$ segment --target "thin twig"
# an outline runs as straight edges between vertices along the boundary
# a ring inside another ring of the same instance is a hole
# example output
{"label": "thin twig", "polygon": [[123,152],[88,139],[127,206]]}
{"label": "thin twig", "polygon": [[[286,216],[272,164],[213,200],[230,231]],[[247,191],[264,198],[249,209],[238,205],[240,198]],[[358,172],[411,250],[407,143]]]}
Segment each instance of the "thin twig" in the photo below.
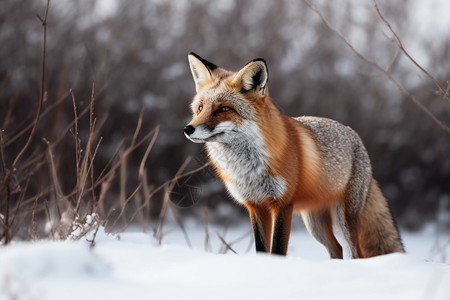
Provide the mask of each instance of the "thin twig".
{"label": "thin twig", "polygon": [[393,65],[397,59],[400,52],[400,49],[397,47],[395,52],[393,56],[385,69],[387,72],[391,72],[390,71]]}
{"label": "thin twig", "polygon": [[248,231],[235,239],[235,240],[232,241],[228,244],[232,245],[239,242],[249,236],[253,233],[253,230],[250,230]]}
{"label": "thin twig", "polygon": [[170,199],[170,193],[173,189],[179,177],[182,173],[189,163],[192,157],[188,157],[179,169],[174,177],[167,186],[165,191],[164,196],[163,202],[158,221],[156,226],[154,230],[154,235],[157,236],[162,233],[162,228],[167,207],[169,203]]}
{"label": "thin twig", "polygon": [[[80,173],[80,166],[79,168],[80,162],[80,155],[81,157],[80,150],[80,141],[78,135],[78,122],[77,107],[73,90],[71,89],[69,90],[72,100],[74,115],[74,130],[73,134],[75,141],[75,161],[76,181],[76,185],[78,188],[79,184],[80,176],[79,171]],[[77,188],[76,197],[77,199],[79,196],[79,192]]]}
{"label": "thin twig", "polygon": [[0,129],[0,160],[1,166],[0,170],[1,172],[0,174],[3,178],[3,174],[4,176],[6,170],[6,166],[4,152],[4,133],[3,129]]}
{"label": "thin twig", "polygon": [[[53,103],[49,104],[41,113],[41,118],[42,118],[52,111],[55,107],[61,104],[70,94],[70,89],[68,92],[64,94]],[[31,123],[25,127],[9,139],[6,141],[5,146],[6,147],[10,145],[16,140],[19,138],[32,127],[33,123]],[[78,119],[81,119],[89,110],[89,106],[85,108],[84,108],[82,112],[78,114]],[[66,127],[63,131],[64,132],[65,132],[72,128],[73,126],[74,121],[71,121]],[[58,140],[58,142],[54,142],[53,145],[54,145],[58,144],[61,139],[66,135],[62,134]]]}
{"label": "thin twig", "polygon": [[407,91],[391,74],[388,69],[384,68],[375,61],[369,58],[364,55],[353,46],[347,38],[330,24],[325,18],[322,13],[307,0],[303,0],[305,4],[319,16],[322,21],[328,28],[331,31],[337,35],[356,55],[382,72],[397,88],[400,92],[414,103],[418,107],[425,113],[438,125],[445,131],[450,134],[450,128],[445,124],[434,114],[432,112],[416,99],[416,97]]}
{"label": "thin twig", "polygon": [[[222,236],[224,240],[228,232],[230,221],[231,220],[227,220],[225,224],[224,225],[223,232],[221,236]],[[227,251],[227,249],[224,244],[221,251],[220,249],[219,253],[221,253],[225,254]],[[216,233],[218,234],[217,231]]]}
{"label": "thin twig", "polygon": [[[122,203],[122,207],[121,211],[113,223],[110,227],[111,231],[115,226],[118,221],[124,216],[125,211],[128,204],[133,198],[140,189],[142,185],[143,184],[139,184],[136,188],[126,200],[125,198],[123,205]],[[121,230],[118,232],[122,232],[125,231],[127,227],[132,223],[130,222],[127,223],[127,224],[123,226]]]}
{"label": "thin twig", "polygon": [[24,198],[29,186],[30,178],[27,178],[27,180],[23,189],[22,190],[18,200],[17,199],[17,203],[15,205],[14,211],[12,215],[11,224],[14,224],[15,220],[22,205],[23,201]]}
{"label": "thin twig", "polygon": [[450,96],[447,90],[423,67],[414,59],[404,47],[402,42],[397,34],[393,29],[391,25],[380,11],[378,4],[376,0],[373,0],[374,4],[374,6],[380,18],[385,24],[393,35],[395,42],[397,43],[398,49],[400,49],[414,65],[420,69],[436,86],[439,90],[440,93],[444,98],[445,99],[450,102]]}
{"label": "thin twig", "polygon": [[[150,135],[154,133],[156,129],[154,129],[147,134],[138,142],[134,145],[127,148],[122,155],[123,156],[127,156],[144,143],[144,141],[148,139]],[[108,176],[108,174],[115,171],[120,165],[121,159],[119,159],[116,163],[112,165],[108,172],[106,172],[107,166],[105,166],[105,167],[98,178],[95,183],[97,187],[99,183],[101,183],[104,177]],[[125,140],[122,140],[119,146],[116,151],[116,152],[110,160],[107,165],[112,164],[113,158],[117,155],[121,148],[121,147],[125,142]]]}
{"label": "thin twig", "polygon": [[49,141],[46,141],[48,145],[48,159],[50,166],[51,177],[53,181],[53,185],[55,194],[55,204],[59,219],[60,217],[61,219],[61,210],[59,205],[59,201],[62,199],[67,199],[64,195],[60,186],[57,173],[56,168],[54,161],[53,156],[52,146]]}
{"label": "thin twig", "polygon": [[91,241],[89,241],[90,243],[90,247],[91,249],[95,247],[96,243],[95,245],[95,239],[97,235],[98,231],[100,227],[100,226],[99,224],[96,228],[95,233],[94,231],[93,237]]}
{"label": "thin twig", "polygon": [[[104,202],[106,195],[107,191],[108,191],[111,184],[111,182],[114,177],[114,173],[110,173],[106,178],[106,180],[102,182],[100,190],[100,192],[97,203],[97,212],[99,212],[104,215],[105,215]],[[104,223],[105,229],[107,224],[105,224]],[[107,217],[106,220],[108,219]]]}
{"label": "thin twig", "polygon": [[36,218],[36,210],[38,202],[39,197],[35,197],[34,206],[33,204],[32,213],[32,224],[31,231],[32,239],[38,239],[37,225]]}
{"label": "thin twig", "polygon": [[228,250],[232,251],[234,254],[238,254],[231,246],[230,244],[226,242],[224,238],[218,233],[217,234],[217,235],[221,241],[224,245],[226,249],[224,252],[225,254],[226,250]]}
{"label": "thin twig", "polygon": [[[94,188],[91,189],[91,198],[90,214],[94,213],[94,212],[96,205],[96,200]],[[91,181],[90,183],[92,188],[94,186],[94,169],[95,168],[91,167],[90,172],[90,176]],[[94,154],[93,156],[90,152],[90,161],[93,162],[94,160]]]}
{"label": "thin twig", "polygon": [[44,88],[45,80],[45,68],[46,46],[46,30],[48,11],[50,0],[47,0],[46,8],[45,9],[44,18],[41,18],[38,14],[38,18],[40,19],[43,30],[43,38],[41,58],[41,78],[39,99],[38,106],[36,114],[31,131],[25,144],[15,158],[10,168],[6,173],[4,181],[5,189],[6,193],[5,206],[4,222],[5,240],[6,245],[10,243],[11,238],[9,230],[9,209],[11,192],[10,187],[10,182],[11,176],[15,169],[20,159],[28,148],[35,134],[38,123],[40,116],[45,92]]}
{"label": "thin twig", "polygon": [[192,245],[189,236],[181,219],[176,211],[173,206],[172,202],[170,201],[169,200],[168,206],[176,222],[180,228],[187,243],[189,248],[192,248]]}
{"label": "thin twig", "polygon": [[127,163],[128,155],[121,155],[120,161],[119,180],[119,202],[123,209],[125,208],[126,204],[126,193],[127,173]]}
{"label": "thin twig", "polygon": [[[158,192],[165,188],[173,182],[175,181],[191,175],[192,174],[196,173],[202,170],[206,167],[210,165],[210,163],[206,163],[200,167],[193,170],[179,175],[169,180],[168,180],[156,188],[152,190],[152,192],[147,195],[146,196],[145,200],[136,210],[134,214],[130,220],[134,220],[139,212],[141,210],[148,206],[150,199]],[[155,236],[158,228],[156,227],[155,226],[154,231]]]}
{"label": "thin twig", "polygon": [[137,138],[138,134],[140,131],[143,121],[143,117],[144,109],[142,109],[139,116],[138,120],[138,124],[137,125],[134,133],[132,138],[131,145],[135,145],[134,144]]}
{"label": "thin twig", "polygon": [[159,133],[160,127],[159,125],[153,130],[154,132],[152,139],[149,144],[145,152],[140,164],[139,171],[139,175],[140,177],[144,175],[144,167],[148,157],[151,149],[152,149],[158,135]]}
{"label": "thin twig", "polygon": [[[154,129],[145,135],[143,138],[136,142],[139,132],[141,128],[143,116],[141,112],[131,144],[123,153],[120,157],[119,161],[112,166],[109,172],[107,172],[105,176],[109,176],[113,172],[119,167],[121,167],[120,174],[120,188],[121,210],[118,216],[110,227],[111,231],[121,217],[124,215],[125,210],[127,206],[130,201],[140,189],[143,185],[146,189],[146,185],[145,180],[141,179],[141,183],[139,185],[134,191],[131,196],[125,199],[125,191],[126,193],[125,184],[126,172],[125,168],[126,166],[125,161],[128,156],[138,147],[153,134],[152,139],[147,148],[143,158],[140,165],[140,177],[143,173],[144,165],[150,151],[154,144],[159,131],[159,125]],[[140,209],[136,209],[136,213],[132,216],[130,220],[123,224],[122,231],[126,229],[134,220],[136,216]],[[95,183],[96,186],[99,180],[102,176],[106,169],[106,166]],[[101,198],[99,199],[103,199],[105,192],[102,184]],[[113,211],[113,209],[109,211],[108,216],[109,217]],[[111,160],[107,163],[109,164],[112,162]],[[116,152],[120,151],[118,148]],[[142,207],[140,203],[138,206]]]}
{"label": "thin twig", "polygon": [[[80,195],[80,199],[77,204],[76,211],[77,215],[79,210],[81,199],[85,192],[89,192],[89,189],[86,190],[86,186],[90,172],[90,171],[93,167],[94,160],[98,152],[99,147],[102,141],[102,137],[101,136],[94,150],[93,154],[88,153],[84,154],[87,155],[92,158],[89,160],[89,164],[85,171],[83,176],[82,187]],[[92,190],[95,187],[91,187]]]}
{"label": "thin twig", "polygon": [[102,140],[101,136],[92,155],[91,148],[94,137],[94,131],[96,124],[96,119],[94,119],[93,115],[94,93],[95,87],[93,83],[92,90],[90,106],[90,114],[89,123],[90,127],[89,131],[89,135],[83,159],[81,163],[81,168],[79,176],[80,176],[80,181],[77,180],[77,184],[81,183],[80,186],[77,186],[78,192],[78,198],[76,204],[75,211],[75,215],[78,215],[81,203],[81,201],[85,191],[90,171],[93,167],[93,163]]}
{"label": "thin twig", "polygon": [[212,251],[210,241],[210,236],[208,228],[208,208],[206,204],[204,207],[203,214],[203,216],[205,236],[205,241],[204,243],[205,251],[210,252]]}
{"label": "thin twig", "polygon": [[[11,117],[15,106],[17,97],[12,96],[9,103],[7,112],[4,118],[4,120],[2,126],[0,130],[2,130],[6,129],[9,125],[13,121]],[[1,92],[1,87],[0,89],[0,94]]]}

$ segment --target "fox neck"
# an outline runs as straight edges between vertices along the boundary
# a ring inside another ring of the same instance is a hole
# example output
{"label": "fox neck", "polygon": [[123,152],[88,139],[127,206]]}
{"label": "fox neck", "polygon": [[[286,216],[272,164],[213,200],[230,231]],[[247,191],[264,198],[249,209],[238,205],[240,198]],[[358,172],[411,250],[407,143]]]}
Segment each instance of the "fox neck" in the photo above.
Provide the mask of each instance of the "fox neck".
{"label": "fox neck", "polygon": [[[273,136],[279,135],[271,129],[270,123],[279,124],[280,112],[273,106],[256,113],[261,117],[256,120],[246,120],[240,126],[241,135],[228,143],[208,142],[206,144],[210,158],[216,167],[220,176],[225,183],[230,193],[238,202],[243,203],[247,201],[254,202],[260,202],[270,199],[275,199],[280,197],[284,194],[286,187],[286,183],[284,179],[273,174],[271,167],[272,154],[268,151],[266,135]],[[264,129],[264,136],[260,133]]]}
{"label": "fox neck", "polygon": [[283,115],[273,103],[268,95],[264,100],[264,105],[257,106],[256,118],[260,132],[263,133],[262,135],[265,150],[269,155],[270,159],[269,162],[269,166],[272,172],[278,174],[285,173],[282,169],[284,164],[282,162],[286,161],[287,157],[292,155],[292,149],[289,149],[289,144],[297,140],[292,129],[292,121],[290,117]]}

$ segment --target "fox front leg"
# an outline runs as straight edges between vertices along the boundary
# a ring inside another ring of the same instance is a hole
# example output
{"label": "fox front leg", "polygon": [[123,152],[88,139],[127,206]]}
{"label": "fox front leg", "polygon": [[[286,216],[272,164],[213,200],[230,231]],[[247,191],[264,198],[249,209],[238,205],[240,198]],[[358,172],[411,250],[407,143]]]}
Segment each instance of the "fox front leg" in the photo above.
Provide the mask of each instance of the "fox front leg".
{"label": "fox front leg", "polygon": [[293,205],[288,205],[277,209],[275,212],[275,217],[273,237],[271,253],[273,254],[286,255],[287,253],[288,244],[291,230],[292,217],[293,213]]}
{"label": "fox front leg", "polygon": [[271,248],[271,243],[272,229],[273,218],[270,210],[266,207],[257,205],[247,204],[247,207],[249,214],[253,230],[256,250],[258,252],[270,252]]}

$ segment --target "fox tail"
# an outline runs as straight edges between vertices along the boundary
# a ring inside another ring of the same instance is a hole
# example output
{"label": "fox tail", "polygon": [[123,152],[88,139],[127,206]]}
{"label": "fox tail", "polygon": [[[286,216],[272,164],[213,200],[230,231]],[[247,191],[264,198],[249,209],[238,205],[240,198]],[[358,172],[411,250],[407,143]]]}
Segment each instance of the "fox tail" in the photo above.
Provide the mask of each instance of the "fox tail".
{"label": "fox tail", "polygon": [[372,178],[368,199],[359,215],[359,226],[358,235],[360,255],[362,257],[369,257],[396,252],[404,252],[404,248],[395,222],[386,199],[383,195],[376,181]]}

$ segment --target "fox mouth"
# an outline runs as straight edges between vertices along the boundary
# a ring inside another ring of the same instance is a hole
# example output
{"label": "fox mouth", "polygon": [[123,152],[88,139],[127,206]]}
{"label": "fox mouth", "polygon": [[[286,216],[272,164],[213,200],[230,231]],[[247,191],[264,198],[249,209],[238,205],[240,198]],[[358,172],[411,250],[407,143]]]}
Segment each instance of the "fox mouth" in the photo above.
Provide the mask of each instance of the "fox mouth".
{"label": "fox mouth", "polygon": [[210,127],[203,124],[200,125],[195,128],[191,125],[187,125],[184,129],[184,133],[187,138],[191,141],[195,143],[218,142],[226,142],[229,138],[228,133],[232,135],[237,132],[237,129],[233,123],[229,121],[223,122],[215,127]]}
{"label": "fox mouth", "polygon": [[218,137],[226,133],[224,132],[217,132],[219,133],[215,133],[208,137],[204,138],[196,138],[189,135],[185,133],[186,138],[187,138],[191,141],[195,143],[202,143],[211,142]]}
{"label": "fox mouth", "polygon": [[203,143],[208,142],[205,139],[195,138],[188,136],[190,135],[185,134],[186,138],[195,143]]}

